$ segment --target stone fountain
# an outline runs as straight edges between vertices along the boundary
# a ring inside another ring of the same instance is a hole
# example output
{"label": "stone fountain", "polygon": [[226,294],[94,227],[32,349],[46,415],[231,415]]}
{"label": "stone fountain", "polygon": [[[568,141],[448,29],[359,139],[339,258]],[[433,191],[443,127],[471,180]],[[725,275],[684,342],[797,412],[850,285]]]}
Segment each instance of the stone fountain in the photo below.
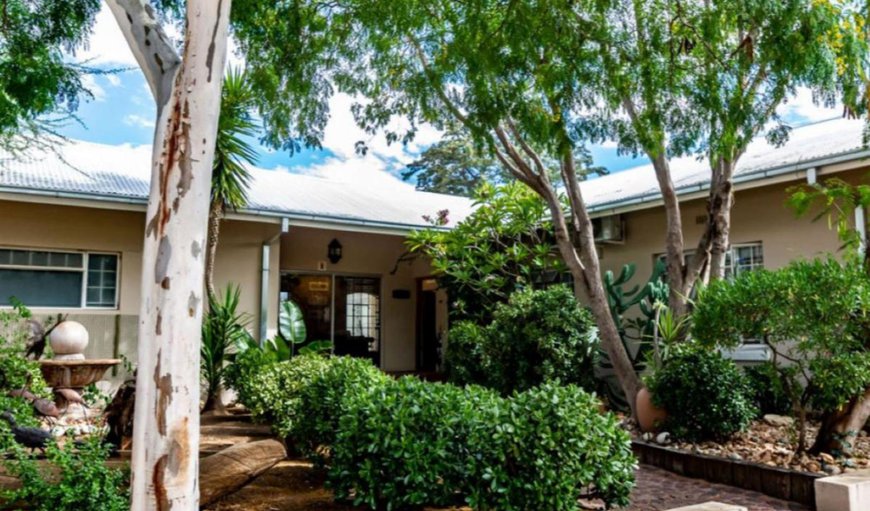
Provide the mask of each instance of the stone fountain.
{"label": "stone fountain", "polygon": [[70,389],[81,395],[84,388],[91,384],[101,380],[108,369],[120,363],[119,359],[85,359],[84,352],[88,345],[89,335],[86,328],[78,322],[66,320],[60,323],[52,330],[49,336],[50,345],[54,354],[52,359],[40,360],[42,374],[48,386],[55,390],[55,396],[58,406],[63,407],[68,405],[67,401],[57,390],[62,389]]}

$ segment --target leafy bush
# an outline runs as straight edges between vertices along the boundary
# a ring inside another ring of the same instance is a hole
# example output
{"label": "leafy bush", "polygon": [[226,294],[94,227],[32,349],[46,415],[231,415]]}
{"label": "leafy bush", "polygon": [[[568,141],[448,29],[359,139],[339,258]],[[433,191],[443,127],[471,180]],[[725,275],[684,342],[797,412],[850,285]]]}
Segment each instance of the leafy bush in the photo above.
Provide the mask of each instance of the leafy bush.
{"label": "leafy bush", "polygon": [[204,389],[206,400],[204,411],[224,407],[220,401],[220,392],[224,382],[228,366],[226,362],[231,359],[231,353],[234,347],[250,336],[246,328],[250,321],[250,315],[237,312],[240,298],[240,290],[238,286],[229,285],[222,296],[209,296],[209,307],[202,324],[201,361],[202,378],[205,382]]}
{"label": "leafy bush", "polygon": [[611,505],[628,503],[635,465],[627,433],[620,429],[613,415],[600,415],[596,398],[573,385],[562,386],[555,382],[506,398],[478,386],[464,388],[403,378],[398,383],[354,396],[341,419],[328,480],[339,498],[353,496],[355,503],[379,509],[393,509],[423,505],[446,506],[464,502],[481,511],[544,509],[557,511],[578,509],[578,499],[585,491],[599,496]]}
{"label": "leafy bush", "polygon": [[269,366],[278,362],[276,354],[271,351],[255,349],[248,349],[233,355],[232,362],[224,371],[224,379],[227,386],[236,392],[238,402],[250,408],[259,390],[254,384],[254,377]]}
{"label": "leafy bush", "polygon": [[[460,323],[458,330],[451,330],[447,352],[450,380],[459,384],[476,383],[498,390],[505,395],[531,388],[543,382],[558,380],[566,384],[577,384],[587,389],[594,389],[593,373],[598,344],[595,325],[590,313],[578,305],[572,293],[566,286],[558,285],[542,290],[526,290],[513,293],[508,303],[497,306],[490,325],[479,329],[467,323]],[[458,341],[457,352],[453,353],[454,341]]]}
{"label": "leafy bush", "polygon": [[13,490],[0,490],[0,498],[7,502],[26,502],[28,508],[41,511],[76,510],[109,511],[127,511],[129,507],[129,471],[107,467],[105,462],[109,455],[109,447],[102,444],[99,438],[92,438],[78,444],[68,441],[63,448],[52,445],[46,449],[46,466],[41,466],[33,454],[16,445],[12,449],[13,459],[3,460],[7,473],[21,481],[21,488]]}
{"label": "leafy bush", "polygon": [[449,334],[449,344],[445,356],[445,370],[448,380],[457,385],[473,384],[486,382],[488,375],[484,357],[485,329],[471,321],[463,320],[451,324]]}
{"label": "leafy bush", "polygon": [[760,415],[771,414],[786,415],[792,412],[792,402],[787,387],[781,378],[777,368],[772,363],[764,363],[758,365],[746,367],[744,371],[748,381],[751,397]]}
{"label": "leafy bush", "polygon": [[309,380],[307,385],[301,387],[298,401],[306,420],[298,421],[292,431],[294,444],[315,461],[324,462],[319,448],[329,448],[335,444],[340,419],[357,394],[382,388],[394,381],[374,366],[369,360],[343,356],[327,358],[327,367]]}
{"label": "leafy bush", "polygon": [[669,411],[665,426],[674,437],[691,441],[722,440],[745,428],[757,413],[751,401],[749,385],[745,376],[733,362],[722,357],[718,352],[690,346],[671,354],[667,364],[653,374],[648,383],[655,404]]}
{"label": "leafy bush", "polygon": [[473,387],[466,389],[450,385],[428,383],[406,376],[393,385],[385,386],[348,401],[348,407],[341,419],[329,476],[330,484],[340,499],[353,495],[355,504],[363,504],[376,509],[393,509],[423,505],[446,506],[462,502],[462,492],[472,475],[467,473],[464,462],[468,457],[468,439],[471,429],[479,426],[481,410],[493,410],[485,404],[502,401],[493,392]]}
{"label": "leafy bush", "polygon": [[[798,450],[803,450],[806,436],[805,418],[810,407],[823,414],[823,425],[837,415],[847,416],[843,408],[852,406],[870,385],[870,350],[866,341],[870,336],[870,277],[860,263],[842,264],[834,259],[795,262],[777,271],[759,270],[742,274],[732,281],[714,282],[699,294],[694,313],[693,337],[706,345],[735,348],[746,338],[762,339],[772,350],[773,362],[781,386],[789,390],[796,408],[800,430]],[[848,450],[849,446],[832,437],[833,431],[829,428],[823,428],[813,447],[814,451]]]}
{"label": "leafy bush", "polygon": [[520,511],[535,509],[558,511],[578,510],[578,498],[585,494],[601,497],[608,505],[627,505],[634,482],[635,459],[632,453],[628,434],[621,428],[613,414],[601,414],[598,409],[599,403],[596,397],[573,385],[561,386],[555,381],[516,395],[503,402],[505,408],[499,413],[488,413],[483,420],[497,419],[495,423],[485,423],[474,430],[468,460],[471,487],[466,500],[476,510]]}
{"label": "leafy bush", "polygon": [[290,360],[269,365],[253,375],[249,384],[251,389],[248,402],[244,403],[256,420],[270,422],[274,430],[282,436],[290,436],[300,422],[306,420],[307,412],[301,405],[301,394],[303,389],[327,370],[329,363],[325,357],[311,354],[297,356]]}

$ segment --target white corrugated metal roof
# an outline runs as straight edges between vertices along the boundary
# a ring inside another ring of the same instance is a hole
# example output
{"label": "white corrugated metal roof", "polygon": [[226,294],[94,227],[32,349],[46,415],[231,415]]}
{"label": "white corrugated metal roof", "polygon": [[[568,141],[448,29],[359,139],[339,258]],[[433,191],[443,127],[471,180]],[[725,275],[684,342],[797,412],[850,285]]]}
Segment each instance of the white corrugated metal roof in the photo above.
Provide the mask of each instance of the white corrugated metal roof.
{"label": "white corrugated metal roof", "polygon": [[[862,132],[865,120],[849,120],[839,118],[820,122],[793,129],[787,142],[781,147],[772,146],[761,136],[750,144],[735,170],[735,180],[750,179],[754,176],[763,178],[766,171],[787,167],[803,168],[821,160],[854,153],[862,149]],[[592,211],[614,208],[630,203],[658,202],[661,196],[652,165],[648,164],[587,181],[581,184],[585,200]],[[671,160],[672,179],[678,192],[686,193],[708,188],[710,179],[710,168],[707,160],[693,157],[679,157]]]}
{"label": "white corrugated metal roof", "polygon": [[[284,215],[337,224],[379,224],[403,229],[426,226],[424,214],[434,218],[439,210],[449,210],[450,226],[465,218],[473,209],[473,203],[467,198],[416,191],[404,186],[383,187],[383,183],[342,182],[282,171],[252,168],[252,184],[249,194],[248,213]],[[55,154],[47,153],[22,161],[5,161],[0,153],[0,192],[70,194],[120,201],[145,202],[149,190],[150,146],[116,146],[77,141],[61,148],[66,164]],[[793,129],[785,146],[773,147],[762,138],[751,143],[735,171],[735,180],[764,179],[769,172],[779,169],[801,169],[832,159],[854,159],[866,156],[862,143],[863,120],[833,119]],[[644,165],[581,183],[587,204],[592,212],[609,210],[628,205],[655,205],[661,198],[652,165]],[[679,193],[693,193],[709,186],[710,171],[706,160],[682,156],[671,161],[673,179]]]}
{"label": "white corrugated metal roof", "polygon": [[[286,215],[313,221],[333,223],[373,224],[398,228],[410,228],[428,225],[423,216],[427,215],[434,218],[440,210],[448,209],[451,226],[472,212],[472,202],[466,198],[418,191],[402,185],[386,187],[376,183],[343,182],[283,171],[251,168],[252,179],[247,212],[261,214]],[[13,192],[73,194],[103,199],[144,203],[148,198],[150,175],[150,146],[116,146],[76,141],[60,148],[62,157],[52,153],[40,153],[23,161],[0,160],[0,189]]]}

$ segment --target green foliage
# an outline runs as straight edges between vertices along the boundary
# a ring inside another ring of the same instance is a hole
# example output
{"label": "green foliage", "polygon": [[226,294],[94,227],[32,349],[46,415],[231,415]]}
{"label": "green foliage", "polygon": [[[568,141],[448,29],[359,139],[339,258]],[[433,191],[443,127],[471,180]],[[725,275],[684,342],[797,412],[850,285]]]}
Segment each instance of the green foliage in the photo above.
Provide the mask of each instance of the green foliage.
{"label": "green foliage", "polygon": [[2,3],[2,28],[0,32],[0,147],[15,154],[26,150],[28,146],[41,146],[45,135],[52,135],[52,123],[46,116],[68,118],[76,109],[81,96],[91,97],[82,82],[81,74],[87,71],[83,66],[75,64],[66,54],[85,41],[100,8],[99,0],[53,1],[7,0]]}
{"label": "green foliage", "polygon": [[491,320],[491,312],[497,304],[504,303],[513,292],[559,276],[564,270],[564,265],[553,249],[552,229],[544,202],[525,186],[517,183],[510,183],[502,186],[482,185],[473,196],[478,209],[451,230],[429,229],[412,233],[407,242],[410,252],[426,255],[431,261],[433,269],[452,301],[451,314],[454,319],[470,319],[484,325]]}
{"label": "green foliage", "polygon": [[767,362],[758,365],[746,367],[744,371],[747,377],[751,396],[759,415],[771,414],[788,415],[792,413],[792,398],[789,394],[790,390],[783,380],[776,366]]}
{"label": "green foliage", "polygon": [[329,359],[317,355],[309,354],[296,357],[289,360],[268,365],[255,372],[249,384],[248,400],[242,403],[249,409],[256,420],[271,423],[274,430],[283,437],[291,436],[300,423],[307,420],[308,412],[302,405],[302,390],[329,369]]}
{"label": "green foliage", "polygon": [[356,395],[341,420],[329,480],[339,498],[353,495],[355,503],[379,509],[398,509],[408,506],[466,504],[482,511],[497,510],[520,511],[529,509],[578,510],[578,498],[586,492],[602,497],[609,505],[627,504],[636,466],[627,433],[620,429],[614,416],[599,414],[597,398],[574,386],[563,386],[553,383],[506,398],[474,386],[464,388],[403,378],[396,384]]}
{"label": "green foliage", "polygon": [[42,511],[82,510],[105,511],[127,511],[129,507],[129,471],[106,467],[106,461],[109,456],[109,446],[103,445],[99,438],[94,437],[77,444],[69,440],[62,448],[51,444],[46,450],[46,458],[44,465],[40,465],[33,454],[16,445],[11,450],[13,457],[3,461],[8,474],[19,479],[23,485],[18,490],[0,490],[0,498],[8,502],[27,502],[27,508]]}
{"label": "green foliage", "polygon": [[756,415],[746,378],[733,362],[722,357],[718,352],[691,346],[686,346],[671,355],[667,363],[652,375],[648,382],[655,404],[669,411],[665,427],[674,437],[691,441],[724,440],[736,432],[743,430]]}
{"label": "green foliage", "polygon": [[214,201],[220,203],[222,210],[228,208],[236,209],[245,206],[247,201],[247,190],[251,177],[244,163],[254,165],[257,160],[257,153],[248,140],[255,138],[258,129],[252,114],[256,95],[245,73],[238,69],[229,69],[224,79],[214,155],[211,194]]}
{"label": "green foliage", "polygon": [[238,401],[248,407],[256,399],[255,395],[259,390],[254,384],[256,375],[271,365],[279,362],[275,352],[253,348],[236,353],[233,357],[233,362],[224,371],[224,379],[227,386],[236,392]]}
{"label": "green foliage", "polygon": [[324,462],[323,449],[328,449],[335,444],[340,418],[347,413],[348,403],[356,398],[359,393],[370,392],[388,385],[392,380],[372,364],[369,360],[350,357],[329,357],[327,367],[300,389],[299,399],[300,415],[305,415],[305,420],[297,421],[292,433],[295,446],[301,448],[303,453],[318,462]]}
{"label": "green foliage", "polygon": [[540,386],[513,396],[505,402],[500,413],[489,411],[484,420],[498,419],[496,423],[475,429],[471,444],[470,470],[472,489],[466,501],[475,509],[488,510],[522,511],[531,509],[566,510],[579,510],[577,499],[586,491],[601,498],[609,505],[627,505],[634,482],[635,459],[632,453],[628,435],[619,425],[615,415],[599,413],[599,399],[573,385],[562,386],[557,383],[546,383]]}
{"label": "green foliage", "polygon": [[355,504],[364,504],[373,509],[400,509],[405,507],[426,505],[445,506],[462,503],[463,490],[474,475],[468,473],[464,462],[475,449],[469,443],[470,430],[481,426],[482,415],[493,410],[492,402],[502,402],[493,392],[475,388],[465,389],[449,385],[427,383],[411,377],[404,377],[395,384],[378,388],[371,392],[358,395],[348,403],[347,413],[342,416],[335,446],[329,480],[339,499],[352,496]]}
{"label": "green foliage", "polygon": [[862,237],[860,232],[854,227],[854,212],[857,207],[870,207],[870,184],[865,183],[851,184],[839,178],[830,178],[821,183],[802,185],[791,188],[788,203],[798,216],[805,216],[811,211],[817,212],[814,221],[826,218],[829,227],[835,228],[842,243],[842,249],[849,249],[844,256],[850,260],[856,258],[863,261],[865,268],[868,268],[868,252],[859,253],[858,249],[861,245]]}
{"label": "green foliage", "polygon": [[451,324],[449,334],[449,344],[445,354],[445,372],[449,381],[457,385],[476,384],[481,384],[486,382],[489,376],[485,360],[484,347],[486,342],[488,330],[471,321],[463,320]]}
{"label": "green foliage", "polygon": [[475,146],[466,134],[460,131],[453,130],[449,132],[439,141],[426,148],[418,159],[408,165],[401,175],[403,180],[416,179],[416,188],[425,191],[472,197],[476,189],[484,183],[498,184],[510,180],[499,163]]}
{"label": "green foliage", "polygon": [[202,325],[201,360],[202,379],[206,382],[205,396],[212,397],[217,395],[225,378],[227,367],[226,361],[231,360],[231,354],[233,347],[251,337],[246,328],[250,321],[249,315],[238,312],[238,308],[240,296],[240,288],[230,284],[221,297],[209,296],[209,308]]}
{"label": "green foliage", "polygon": [[[457,328],[451,330],[447,353],[448,374],[455,383],[477,383],[497,390],[506,395],[516,390],[524,390],[548,381],[559,380],[565,384],[574,383],[589,389],[594,388],[593,370],[598,344],[595,325],[590,313],[579,306],[570,290],[565,285],[557,285],[541,290],[527,290],[515,292],[507,303],[496,306],[491,324],[485,327],[478,327],[469,323],[457,323]],[[457,351],[451,354],[455,339]]]}
{"label": "green foliage", "polygon": [[47,397],[49,393],[38,362],[25,358],[26,344],[30,330],[27,321],[31,319],[31,312],[22,304],[18,303],[10,310],[0,311],[0,395],[4,395],[12,390],[26,389],[42,397]]}

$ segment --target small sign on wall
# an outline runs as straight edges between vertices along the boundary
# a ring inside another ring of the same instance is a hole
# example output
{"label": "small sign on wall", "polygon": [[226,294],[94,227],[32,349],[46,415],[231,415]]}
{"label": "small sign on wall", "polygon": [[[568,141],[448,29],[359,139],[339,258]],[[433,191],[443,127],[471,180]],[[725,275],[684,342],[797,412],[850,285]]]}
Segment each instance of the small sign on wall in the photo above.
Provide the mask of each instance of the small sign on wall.
{"label": "small sign on wall", "polygon": [[320,271],[326,271],[327,269],[327,262],[325,261],[318,261],[317,264],[317,270]]}

